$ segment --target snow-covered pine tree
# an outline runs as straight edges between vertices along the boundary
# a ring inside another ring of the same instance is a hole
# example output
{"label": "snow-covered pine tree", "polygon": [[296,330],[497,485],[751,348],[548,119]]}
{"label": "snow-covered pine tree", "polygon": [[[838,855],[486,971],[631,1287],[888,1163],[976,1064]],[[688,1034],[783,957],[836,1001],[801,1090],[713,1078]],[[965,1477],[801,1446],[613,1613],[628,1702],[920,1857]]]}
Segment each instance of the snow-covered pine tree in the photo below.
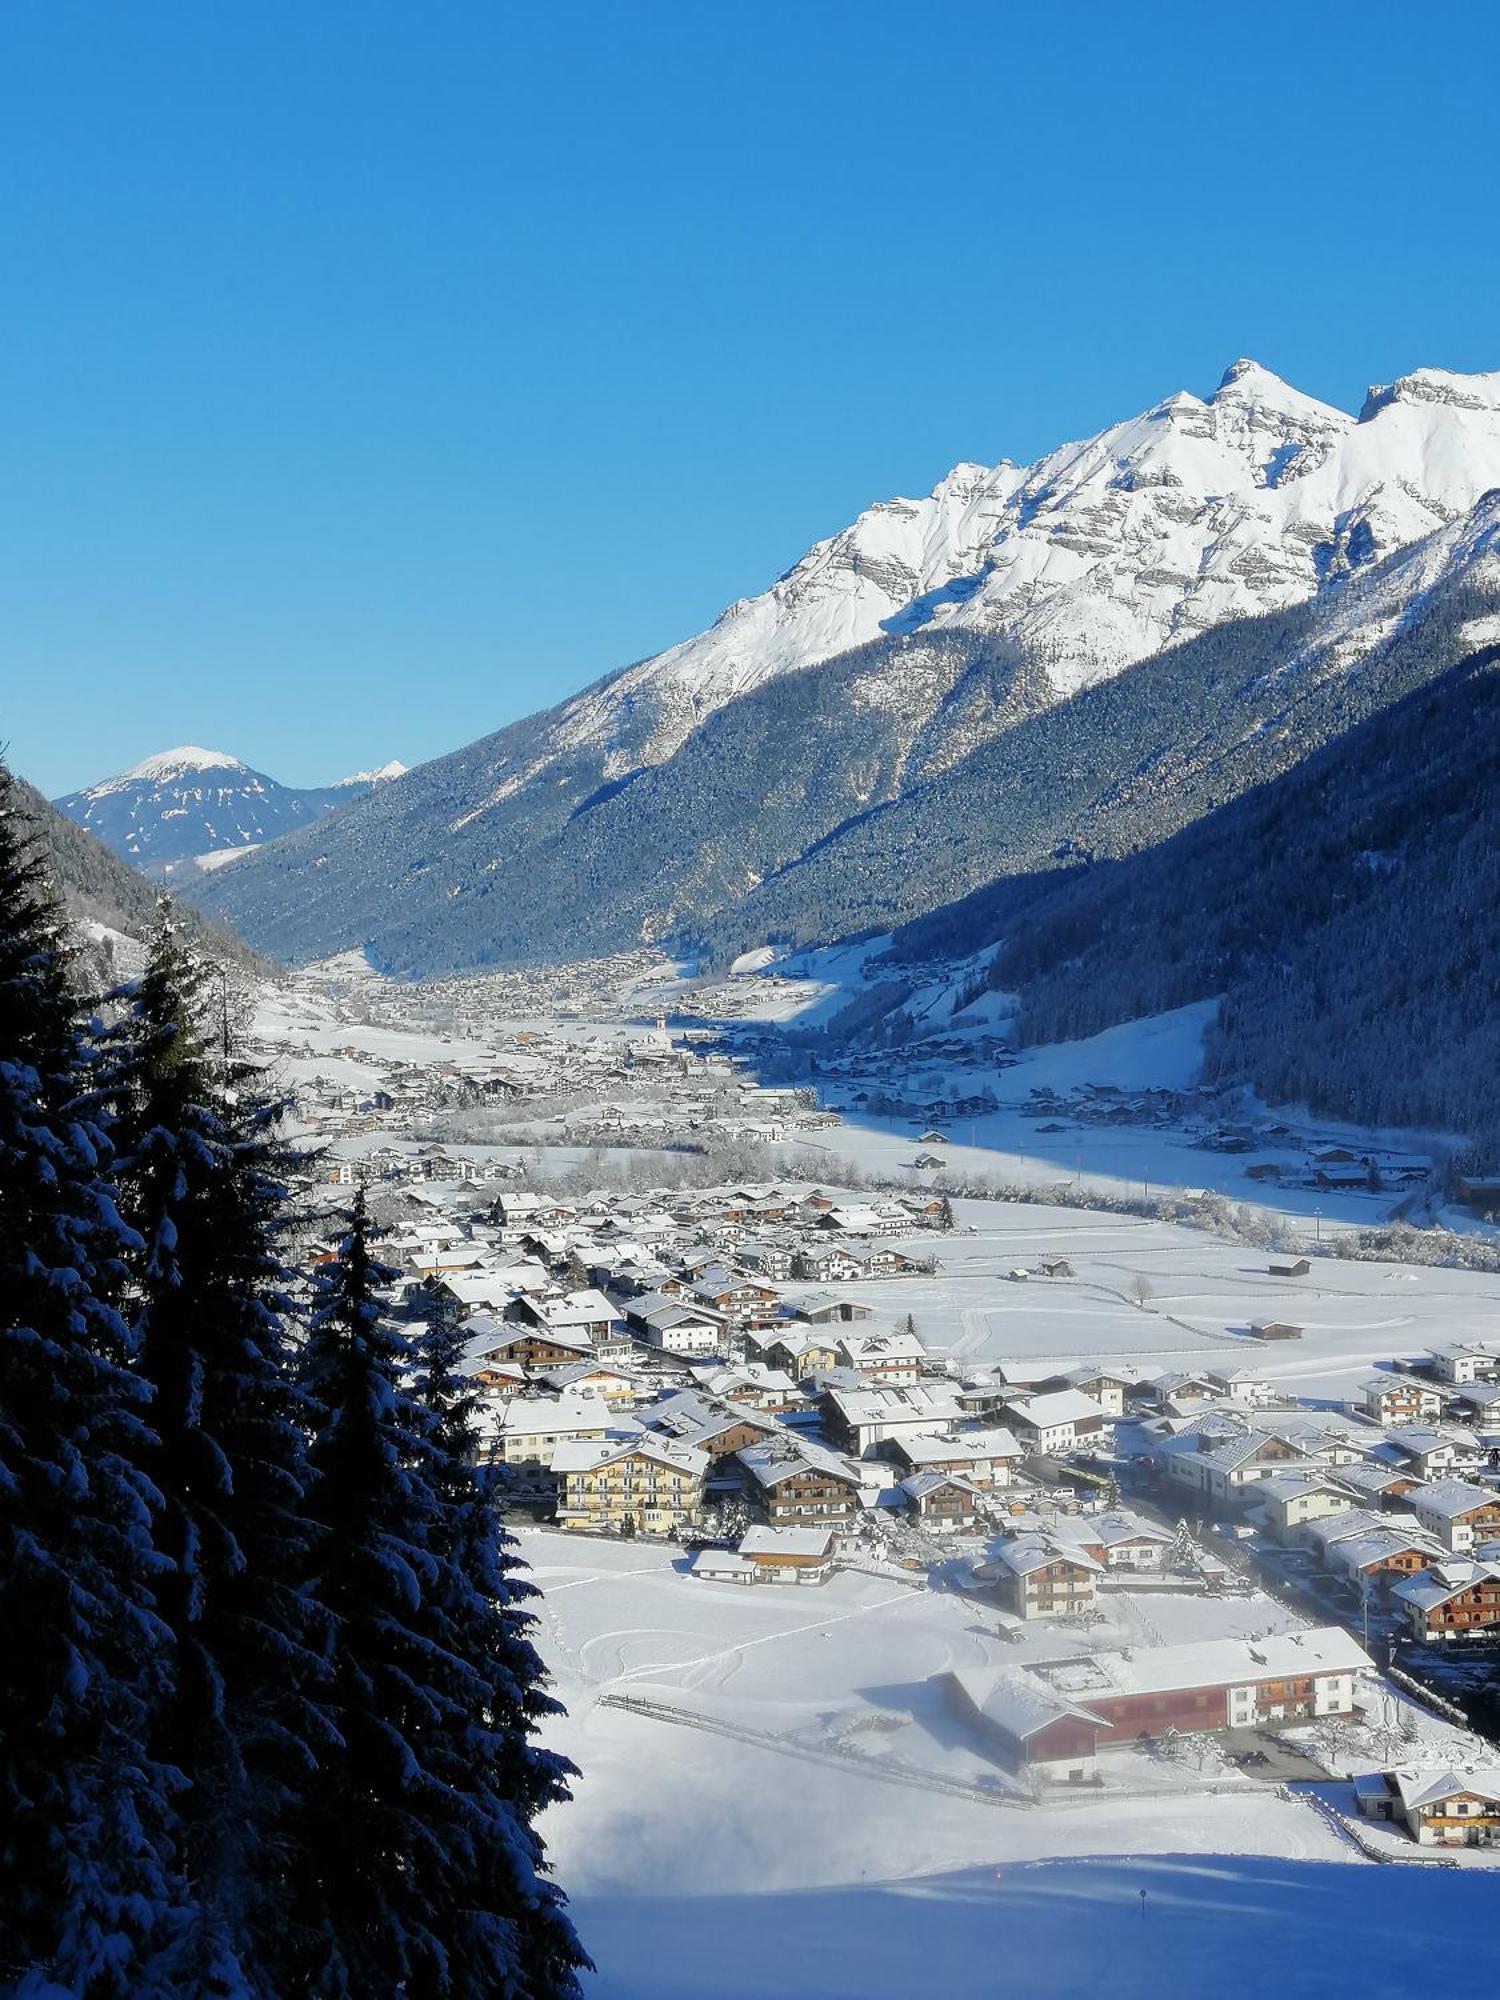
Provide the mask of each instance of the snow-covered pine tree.
{"label": "snow-covered pine tree", "polygon": [[174,1863],[174,1815],[168,1778],[147,1756],[147,1726],[163,1667],[166,1640],[151,1605],[153,1491],[141,1467],[149,1392],[127,1372],[128,1328],[114,1305],[127,1238],[107,1182],[108,1146],[91,1109],[90,1061],[71,988],[61,914],[8,773],[0,766],[0,1632],[0,1987],[9,1992],[141,1997],[179,1991],[171,1952],[184,1918],[185,1895]]}
{"label": "snow-covered pine tree", "polygon": [[140,1377],[150,1386],[155,1446],[145,1461],[162,1500],[155,1535],[166,1565],[156,1582],[156,1606],[173,1639],[173,1686],[154,1719],[153,1749],[189,1780],[180,1802],[186,1867],[201,1918],[195,1943],[197,1991],[278,1995],[287,1990],[280,1857],[292,1799],[308,1782],[330,1729],[323,1705],[331,1625],[309,1588],[313,1531],[303,1508],[307,1472],[303,1409],[289,1333],[288,1274],[279,1250],[285,1215],[285,1149],[276,1136],[277,1107],[260,1099],[227,1042],[205,1029],[204,972],[164,904],[142,980],[122,994],[124,1015],[113,1031],[110,1085],[124,1214],[142,1242],[130,1263],[130,1311]]}
{"label": "snow-covered pine tree", "polygon": [[543,1669],[530,1639],[532,1587],[498,1516],[495,1469],[478,1465],[476,1393],[460,1371],[464,1335],[452,1306],[441,1301],[429,1324],[415,1335],[415,1397],[424,1415],[428,1482],[437,1503],[428,1545],[439,1566],[424,1607],[436,1649],[433,1692],[441,1701],[424,1733],[425,1766],[446,1789],[454,1821],[443,1888],[450,1992],[470,2000],[559,2000],[578,1993],[577,1971],[587,1965],[557,1886],[546,1879],[544,1849],[533,1822],[544,1806],[565,1797],[573,1766],[535,1743],[539,1723],[559,1708],[545,1690]]}
{"label": "snow-covered pine tree", "polygon": [[429,1549],[438,1504],[426,1476],[425,1418],[402,1386],[412,1361],[408,1341],[384,1312],[384,1291],[399,1275],[373,1258],[363,1191],[347,1213],[336,1257],[317,1272],[303,1371],[313,1420],[309,1504],[320,1534],[314,1570],[318,1597],[335,1621],[331,1715],[338,1734],[301,1806],[292,1856],[288,1919],[299,1961],[289,1990],[326,2000],[373,1994],[450,1992],[443,1884],[455,1814],[445,1787],[423,1764],[424,1748],[443,1717],[444,1702],[433,1690],[439,1663],[423,1617],[423,1598],[435,1588],[439,1565]]}

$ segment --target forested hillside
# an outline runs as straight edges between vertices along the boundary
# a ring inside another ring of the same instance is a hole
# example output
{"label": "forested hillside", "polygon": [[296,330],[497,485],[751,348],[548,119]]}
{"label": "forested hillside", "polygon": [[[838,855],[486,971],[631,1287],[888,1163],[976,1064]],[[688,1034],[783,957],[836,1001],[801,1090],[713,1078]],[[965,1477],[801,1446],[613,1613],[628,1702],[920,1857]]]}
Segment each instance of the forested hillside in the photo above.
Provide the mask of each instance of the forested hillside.
{"label": "forested hillside", "polygon": [[1500,1147],[1500,704],[1500,646],[1489,646],[1274,779],[1138,855],[1002,885],[903,934],[897,948],[905,955],[1002,938],[989,983],[1020,993],[1019,1031],[1029,1042],[1071,1038],[1217,994],[1225,997],[1207,1046],[1210,1075],[1247,1077],[1269,1101],[1304,1101],[1320,1111],[1369,1122],[1446,1127]]}

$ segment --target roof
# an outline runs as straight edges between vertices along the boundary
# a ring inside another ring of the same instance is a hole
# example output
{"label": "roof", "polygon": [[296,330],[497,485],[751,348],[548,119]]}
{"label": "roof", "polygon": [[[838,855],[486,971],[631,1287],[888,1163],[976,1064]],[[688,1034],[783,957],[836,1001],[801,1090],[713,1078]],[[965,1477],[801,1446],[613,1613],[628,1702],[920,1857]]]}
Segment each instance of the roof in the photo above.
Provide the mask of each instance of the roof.
{"label": "roof", "polygon": [[983,1490],[962,1475],[949,1473],[938,1468],[915,1473],[898,1482],[900,1489],[916,1501],[925,1498],[931,1493],[944,1487],[951,1487],[978,1501],[984,1501],[987,1497]]}
{"label": "roof", "polygon": [[1318,1674],[1349,1673],[1371,1669],[1374,1663],[1350,1634],[1338,1627],[1325,1627],[1253,1639],[1220,1638],[1130,1652],[1103,1652],[1047,1670],[1048,1685],[1077,1699],[1093,1702],[1110,1695],[1152,1694]]}
{"label": "roof", "polygon": [[1345,1492],[1336,1476],[1303,1467],[1274,1474],[1258,1486],[1258,1493],[1264,1501],[1287,1501],[1315,1491],[1324,1491],[1338,1494],[1352,1504],[1352,1497]]}
{"label": "roof", "polygon": [[1448,1559],[1402,1581],[1391,1594],[1417,1609],[1428,1610],[1441,1606],[1460,1594],[1488,1580],[1500,1581],[1500,1566],[1475,1561]]}
{"label": "roof", "polygon": [[1328,1553],[1331,1560],[1352,1570],[1359,1570],[1397,1554],[1413,1551],[1436,1560],[1442,1553],[1429,1537],[1392,1528],[1375,1528],[1343,1539],[1332,1545]]}
{"label": "roof", "polygon": [[1038,1536],[1026,1536],[1002,1543],[996,1552],[995,1562],[1019,1576],[1028,1575],[1059,1560],[1096,1573],[1102,1572],[1102,1566],[1081,1547],[1061,1544]]}
{"label": "roof", "polygon": [[753,1526],[745,1530],[740,1540],[739,1549],[742,1556],[761,1558],[779,1555],[787,1557],[820,1558],[831,1552],[834,1536],[830,1528]]}
{"label": "roof", "polygon": [[1433,1482],[1412,1497],[1412,1505],[1419,1515],[1428,1514],[1447,1519],[1454,1519],[1483,1507],[1500,1507],[1500,1494],[1460,1479],[1450,1478]]}
{"label": "roof", "polygon": [[625,1457],[644,1456],[656,1464],[700,1478],[707,1472],[709,1459],[706,1453],[651,1434],[643,1433],[626,1439],[570,1440],[558,1445],[553,1462],[554,1473],[575,1473],[596,1470]]}
{"label": "roof", "polygon": [[1406,1812],[1418,1811],[1438,1805],[1458,1795],[1474,1795],[1491,1802],[1500,1802],[1500,1768],[1478,1769],[1461,1773],[1450,1768],[1440,1771],[1396,1770],[1387,1775],[1399,1793]]}
{"label": "roof", "polygon": [[954,1669],[946,1677],[977,1713],[1015,1742],[1025,1742],[1059,1720],[1075,1719],[1099,1725],[1101,1719],[1084,1706],[1056,1692],[1019,1667]]}
{"label": "roof", "polygon": [[572,1428],[602,1433],[615,1426],[617,1418],[598,1398],[569,1398],[515,1397],[503,1404],[494,1419],[494,1430],[506,1436],[549,1434]]}
{"label": "roof", "polygon": [[1102,1419],[1105,1413],[1097,1402],[1075,1389],[1067,1389],[1045,1394],[1032,1395],[1024,1398],[1007,1397],[1007,1405],[1016,1413],[1016,1420],[1037,1428],[1047,1428],[1094,1419]]}
{"label": "roof", "polygon": [[790,1478],[811,1472],[855,1486],[860,1485],[860,1476],[848,1461],[826,1448],[788,1433],[785,1438],[778,1437],[742,1450],[735,1456],[760,1486],[772,1487]]}

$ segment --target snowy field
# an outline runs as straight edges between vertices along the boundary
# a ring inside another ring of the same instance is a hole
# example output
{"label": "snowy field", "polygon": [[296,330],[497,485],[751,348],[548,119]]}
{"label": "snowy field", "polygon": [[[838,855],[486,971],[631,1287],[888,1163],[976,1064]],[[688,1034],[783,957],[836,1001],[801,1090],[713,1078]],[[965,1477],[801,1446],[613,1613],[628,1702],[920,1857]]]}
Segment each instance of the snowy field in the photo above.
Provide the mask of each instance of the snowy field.
{"label": "snowy field", "polygon": [[[1042,1205],[957,1201],[955,1233],[890,1239],[913,1256],[937,1255],[938,1273],[837,1287],[871,1307],[881,1323],[903,1322],[909,1313],[929,1349],[978,1366],[1004,1359],[1045,1358],[1128,1361],[1146,1369],[1206,1365],[1248,1367],[1298,1395],[1339,1399],[1353,1395],[1375,1362],[1417,1352],[1439,1341],[1500,1335],[1500,1275],[1314,1257],[1308,1277],[1292,1279],[1271,1276],[1268,1264],[1285,1260],[1178,1225]],[[1264,1343],[1249,1334],[1250,1325],[1274,1320],[1303,1326],[1302,1340]],[[1013,1280],[1008,1273],[1064,1257],[1075,1272],[1072,1278]],[[1144,1307],[1135,1301],[1142,1280],[1150,1291]],[[783,1286],[789,1299],[813,1287]]]}
{"label": "snowy field", "polygon": [[[1083,1993],[1099,1979],[1112,1995],[1156,1994],[1175,1975],[1210,1993],[1403,1992],[1421,1961],[1417,1940],[1439,1924],[1473,1937],[1494,1884],[1415,1865],[1396,1874],[1361,1860],[1312,1810],[1237,1772],[1117,1753],[1106,1760],[1111,1793],[1024,1804],[928,1683],[948,1667],[1045,1657],[1060,1635],[1041,1626],[1020,1647],[1000,1643],[984,1608],[958,1596],[846,1573],[820,1589],[745,1589],[688,1578],[675,1551],[527,1530],[521,1548],[543,1593],[538,1637],[569,1713],[553,1738],[581,1767],[574,1800],[543,1827],[599,1973],[589,1990],[601,2000],[746,2000],[910,1994]],[[1264,1598],[1233,1601],[1112,1597],[1108,1624],[1062,1641],[1099,1647],[1281,1629],[1295,1621]]]}

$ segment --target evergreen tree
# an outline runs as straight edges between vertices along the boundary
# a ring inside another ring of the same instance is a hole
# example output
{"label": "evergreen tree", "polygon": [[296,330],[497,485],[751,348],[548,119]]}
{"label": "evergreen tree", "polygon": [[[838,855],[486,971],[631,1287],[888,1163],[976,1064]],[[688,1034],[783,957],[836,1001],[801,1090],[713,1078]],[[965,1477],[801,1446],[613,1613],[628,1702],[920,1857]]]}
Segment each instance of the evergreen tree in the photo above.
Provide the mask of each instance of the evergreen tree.
{"label": "evergreen tree", "polygon": [[227,1044],[214,1048],[204,1036],[204,973],[164,905],[145,970],[113,1035],[116,1060],[112,1084],[124,1211],[142,1242],[131,1262],[131,1309],[139,1375],[151,1387],[155,1445],[146,1461],[162,1501],[155,1539],[167,1563],[156,1583],[156,1607],[174,1642],[172,1690],[155,1717],[154,1748],[191,1781],[181,1801],[186,1866],[202,1914],[195,1947],[198,1991],[282,1993],[281,1857],[291,1796],[308,1782],[328,1726],[319,1704],[327,1650],[327,1620],[308,1590],[312,1531],[302,1508],[306,1470],[302,1404],[289,1347],[287,1273],[279,1249],[286,1200],[276,1107],[258,1098]]}
{"label": "evergreen tree", "polygon": [[541,1721],[559,1708],[543,1688],[543,1669],[529,1638],[533,1590],[498,1516],[496,1471],[479,1465],[475,1390],[459,1373],[464,1338],[456,1312],[446,1299],[415,1341],[415,1396],[424,1416],[428,1482],[436,1503],[428,1545],[439,1566],[425,1606],[435,1647],[435,1692],[443,1703],[429,1732],[428,1769],[446,1788],[453,1828],[444,1893],[451,1993],[497,2000],[547,2000],[577,1993],[576,1971],[586,1964],[559,1889],[545,1878],[544,1848],[532,1822],[545,1805],[566,1798],[571,1766],[533,1741]]}
{"label": "evergreen tree", "polygon": [[0,767],[0,1631],[0,1983],[7,1991],[140,1996],[178,1991],[172,1952],[186,1900],[173,1860],[173,1814],[167,1775],[147,1758],[147,1723],[163,1674],[164,1635],[151,1607],[153,1491],[140,1463],[149,1443],[146,1387],[128,1374],[129,1331],[114,1305],[127,1238],[106,1179],[108,1148],[92,1106],[90,1065],[72,992],[60,913],[9,775]]}
{"label": "evergreen tree", "polygon": [[437,1658],[422,1618],[423,1596],[436,1585],[438,1566],[429,1549],[437,1503],[424,1474],[423,1415],[401,1386],[410,1362],[409,1342],[383,1312],[382,1293],[398,1275],[372,1257],[363,1191],[358,1193],[335,1259],[317,1273],[303,1372],[313,1418],[309,1503],[319,1532],[315,1587],[336,1624],[331,1713],[337,1735],[302,1806],[296,1846],[298,1864],[290,1911],[299,1963],[293,1990],[318,1997],[446,1991],[449,1952],[432,1898],[447,1869],[445,1789],[423,1765],[424,1734],[436,1728],[442,1705],[430,1690]]}

